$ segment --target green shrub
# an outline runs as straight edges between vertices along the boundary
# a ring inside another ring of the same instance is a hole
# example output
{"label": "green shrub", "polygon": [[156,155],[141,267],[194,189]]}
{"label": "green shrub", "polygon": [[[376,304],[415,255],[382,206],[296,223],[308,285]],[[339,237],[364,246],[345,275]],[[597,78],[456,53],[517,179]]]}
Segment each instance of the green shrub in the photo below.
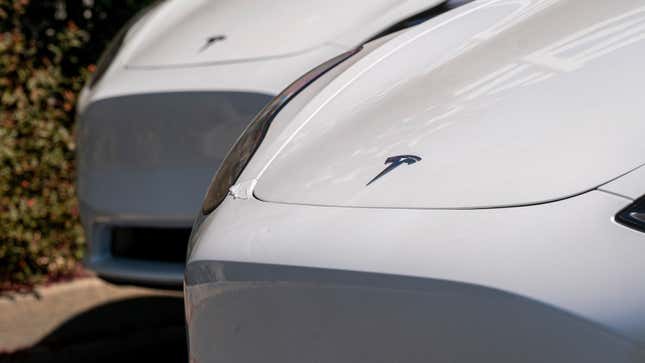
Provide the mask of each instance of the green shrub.
{"label": "green shrub", "polygon": [[84,243],[75,196],[74,152],[75,148],[73,133],[74,110],[78,93],[94,68],[94,64],[104,46],[126,20],[149,1],[121,0],[117,1],[101,0],[0,0],[0,290],[19,285],[29,285],[49,279],[65,278],[74,274],[82,257]]}

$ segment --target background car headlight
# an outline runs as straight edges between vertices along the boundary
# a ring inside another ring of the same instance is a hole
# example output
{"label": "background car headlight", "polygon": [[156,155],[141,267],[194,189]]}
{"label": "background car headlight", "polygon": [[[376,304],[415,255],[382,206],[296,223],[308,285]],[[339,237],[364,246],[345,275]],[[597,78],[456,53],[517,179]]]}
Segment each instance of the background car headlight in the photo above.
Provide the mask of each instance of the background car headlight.
{"label": "background car headlight", "polygon": [[645,196],[640,198],[630,205],[621,211],[616,215],[616,221],[624,225],[642,232],[645,232]]}
{"label": "background car headlight", "polygon": [[208,189],[202,208],[202,213],[206,215],[213,211],[224,199],[228,195],[230,187],[234,184],[261,143],[273,119],[288,102],[311,83],[331,69],[353,55],[360,51],[360,47],[335,57],[318,66],[291,84],[262,109],[247,127],[238,139],[220,166]]}

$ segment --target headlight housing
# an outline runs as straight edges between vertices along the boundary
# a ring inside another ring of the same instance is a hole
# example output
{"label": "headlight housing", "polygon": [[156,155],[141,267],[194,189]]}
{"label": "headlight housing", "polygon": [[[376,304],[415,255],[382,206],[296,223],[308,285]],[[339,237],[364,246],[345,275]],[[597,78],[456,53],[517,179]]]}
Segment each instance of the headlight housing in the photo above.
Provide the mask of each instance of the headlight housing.
{"label": "headlight housing", "polygon": [[645,233],[645,196],[643,196],[627,207],[618,213],[615,218],[617,222],[622,224],[626,226],[640,231]]}
{"label": "headlight housing", "polygon": [[212,212],[224,199],[228,195],[230,187],[234,185],[251,158],[259,147],[265,136],[273,119],[289,101],[310,84],[328,71],[358,52],[362,48],[356,48],[333,58],[313,69],[291,84],[262,109],[250,123],[236,142],[220,166],[209,187],[202,206],[202,213],[206,215]]}

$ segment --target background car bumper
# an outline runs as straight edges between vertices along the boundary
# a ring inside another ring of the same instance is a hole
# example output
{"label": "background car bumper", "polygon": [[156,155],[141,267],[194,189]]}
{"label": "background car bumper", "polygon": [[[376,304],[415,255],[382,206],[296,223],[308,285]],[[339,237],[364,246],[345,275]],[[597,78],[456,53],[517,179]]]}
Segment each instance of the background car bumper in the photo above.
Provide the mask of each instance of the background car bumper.
{"label": "background car bumper", "polygon": [[105,99],[90,103],[81,114],[77,130],[79,147],[78,160],[78,192],[81,208],[81,216],[89,246],[86,261],[102,277],[125,282],[181,286],[185,250],[193,217],[199,206],[212,175],[232,144],[250,120],[270,99],[269,95],[240,92],[172,92],[168,93],[129,95]]}

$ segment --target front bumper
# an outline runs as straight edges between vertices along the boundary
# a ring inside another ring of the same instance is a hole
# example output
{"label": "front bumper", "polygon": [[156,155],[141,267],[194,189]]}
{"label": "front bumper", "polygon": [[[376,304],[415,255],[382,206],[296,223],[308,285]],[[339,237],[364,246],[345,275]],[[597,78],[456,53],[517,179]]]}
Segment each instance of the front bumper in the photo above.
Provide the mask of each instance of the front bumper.
{"label": "front bumper", "polygon": [[573,362],[640,362],[644,360],[645,326],[645,262],[645,235],[616,224],[611,217],[631,200],[595,190],[574,198],[546,204],[525,207],[482,210],[411,210],[321,207],[267,203],[256,200],[226,200],[194,233],[185,282],[186,309],[191,358],[197,361],[304,361],[338,361]]}
{"label": "front bumper", "polygon": [[636,345],[593,324],[549,306],[501,291],[456,282],[370,273],[273,265],[220,262],[189,263],[186,274],[186,301],[190,309],[187,316],[191,362],[374,362],[491,362],[641,362]]}

